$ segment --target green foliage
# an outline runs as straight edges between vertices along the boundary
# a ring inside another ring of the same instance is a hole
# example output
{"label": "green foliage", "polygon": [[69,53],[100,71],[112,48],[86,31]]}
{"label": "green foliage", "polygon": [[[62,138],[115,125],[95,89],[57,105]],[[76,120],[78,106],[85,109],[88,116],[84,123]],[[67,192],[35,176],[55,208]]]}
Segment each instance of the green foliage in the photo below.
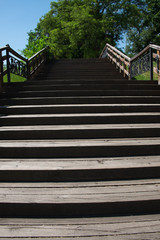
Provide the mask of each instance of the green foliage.
{"label": "green foliage", "polygon": [[160,1],[158,0],[143,0],[143,6],[141,9],[140,13],[140,17],[132,26],[128,32],[127,36],[127,40],[126,53],[132,56],[137,53],[139,52],[149,44],[152,43],[159,45],[160,45],[160,20],[159,22],[160,16]]}
{"label": "green foliage", "polygon": [[22,53],[25,57],[29,58],[46,46],[47,40],[47,35],[46,37],[43,33],[42,35],[42,31],[38,25],[36,29],[34,30],[36,31],[31,31],[27,34],[29,35],[28,44],[27,44],[25,49],[22,52]]}
{"label": "green foliage", "polygon": [[28,43],[26,47],[23,51],[23,54],[27,57],[29,57],[47,45],[49,45],[51,53],[57,58],[87,58],[98,57],[106,42],[107,42],[115,46],[117,41],[121,39],[122,33],[130,26],[132,26],[135,19],[139,19],[139,7],[141,3],[140,0],[130,0],[132,1],[124,0],[74,0],[60,0],[51,2],[51,10],[41,18],[35,30],[28,33]]}

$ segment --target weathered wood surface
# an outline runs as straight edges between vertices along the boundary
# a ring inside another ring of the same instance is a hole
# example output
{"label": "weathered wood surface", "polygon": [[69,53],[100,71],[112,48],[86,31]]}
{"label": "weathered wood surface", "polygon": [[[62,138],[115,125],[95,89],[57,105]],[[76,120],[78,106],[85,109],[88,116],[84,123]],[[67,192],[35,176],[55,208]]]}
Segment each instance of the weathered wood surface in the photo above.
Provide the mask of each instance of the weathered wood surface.
{"label": "weathered wood surface", "polygon": [[0,140],[0,150],[2,158],[16,158],[20,159],[24,156],[28,158],[62,158],[69,157],[73,158],[80,157],[118,157],[137,156],[160,155],[160,138],[136,138],[102,139],[79,139],[57,140],[59,139],[53,140],[8,140]]}
{"label": "weathered wood surface", "polygon": [[78,147],[88,147],[105,146],[106,148],[110,146],[116,146],[114,147],[122,146],[126,146],[124,147],[131,146],[159,146],[160,144],[160,137],[156,137],[158,138],[141,138],[135,139],[137,138],[124,139],[126,138],[120,139],[122,138],[116,139],[82,139],[66,140],[60,139],[62,140],[44,140],[46,141],[40,140],[29,140],[31,141],[25,140],[19,140],[21,141],[15,140],[0,140],[0,148],[8,148],[12,147],[17,148],[28,148],[26,147],[35,148],[43,148],[48,147],[53,148],[64,147],[73,147],[71,148]]}
{"label": "weathered wood surface", "polygon": [[153,123],[149,124],[113,124],[115,125],[109,124],[90,124],[82,125],[84,124],[78,125],[50,125],[46,126],[44,125],[36,126],[38,125],[28,126],[1,126],[0,131],[0,132],[7,131],[19,131],[21,130],[26,131],[39,130],[37,131],[50,130],[48,131],[54,130],[56,131],[61,130],[72,129],[70,130],[83,129],[95,129],[99,130],[104,129],[116,129],[114,130],[121,129],[146,129],[150,128],[152,129],[157,128],[155,129],[160,128],[160,124],[158,123],[151,124]]}
{"label": "weathered wood surface", "polygon": [[24,239],[24,240],[31,239],[35,240],[38,239],[42,240],[46,239],[47,240],[52,239],[56,240],[63,239],[61,240],[67,239],[71,240],[76,239],[99,240],[97,239],[106,240],[152,240],[159,240],[160,234],[160,215],[155,215],[133,216],[125,217],[95,218],[69,219],[0,219],[0,239],[17,239],[15,240]]}
{"label": "weathered wood surface", "polygon": [[0,183],[0,203],[31,203],[31,202],[40,204],[45,203],[50,203],[54,204],[58,203],[62,204],[67,203],[95,203],[126,202],[158,200],[160,201],[160,180],[156,179],[157,180],[137,180],[117,182],[100,182],[68,183],[22,183],[24,184],[16,183]]}
{"label": "weathered wood surface", "polygon": [[68,113],[66,114],[87,113],[121,113],[146,112],[159,112],[160,110],[160,104],[132,104],[131,106],[128,104],[99,104],[91,104],[91,106],[84,104],[78,105],[80,104],[71,105],[67,104],[69,105],[33,105],[29,106],[25,105],[26,106],[20,106],[4,107],[0,107],[0,114],[8,115],[9,114],[15,115],[24,114],[53,114],[63,114]]}
{"label": "weathered wood surface", "polygon": [[105,158],[57,158],[41,159],[29,158],[31,159],[26,158],[22,158],[18,160],[13,158],[9,159],[5,158],[5,159],[1,158],[0,161],[0,170],[72,170],[83,170],[88,169],[86,170],[97,169],[127,169],[129,168],[160,167],[160,156],[144,156],[140,157],[129,157]]}
{"label": "weathered wood surface", "polygon": [[72,114],[33,114],[13,115],[3,116],[3,114],[0,118],[0,125],[3,126],[18,126],[16,125],[22,126],[26,125],[30,126],[37,125],[62,125],[67,124],[65,125],[80,124],[123,124],[144,123],[159,123],[160,121],[160,113],[158,112],[149,112],[145,113],[141,112],[143,113],[82,113],[76,114],[78,113]]}

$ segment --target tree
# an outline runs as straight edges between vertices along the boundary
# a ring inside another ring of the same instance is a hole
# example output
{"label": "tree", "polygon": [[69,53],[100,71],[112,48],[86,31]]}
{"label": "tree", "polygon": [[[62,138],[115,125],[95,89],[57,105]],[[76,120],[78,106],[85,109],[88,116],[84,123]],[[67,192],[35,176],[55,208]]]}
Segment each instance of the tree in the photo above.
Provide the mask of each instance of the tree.
{"label": "tree", "polygon": [[133,25],[128,32],[127,36],[127,40],[126,53],[132,56],[137,53],[139,52],[149,44],[152,43],[160,45],[160,21],[159,23],[160,15],[160,1],[158,0],[148,0],[144,1],[144,6],[142,9],[139,20],[134,24]]}
{"label": "tree", "polygon": [[87,58],[98,57],[106,42],[110,43],[115,46],[117,41],[121,39],[122,33],[128,29],[134,23],[133,15],[138,18],[139,9],[142,0],[119,0],[121,1],[113,0],[60,0],[51,2],[51,10],[41,18],[35,30],[28,33],[29,37],[27,47],[23,50],[23,54],[27,57],[38,51],[42,47],[48,45],[50,46],[50,50],[56,58]]}

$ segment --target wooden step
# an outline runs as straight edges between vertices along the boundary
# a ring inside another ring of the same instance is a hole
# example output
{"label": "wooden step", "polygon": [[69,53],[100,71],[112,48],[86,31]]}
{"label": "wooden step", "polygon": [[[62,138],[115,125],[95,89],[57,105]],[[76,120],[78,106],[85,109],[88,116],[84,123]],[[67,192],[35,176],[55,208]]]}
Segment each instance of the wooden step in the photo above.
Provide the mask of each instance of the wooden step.
{"label": "wooden step", "polygon": [[141,157],[116,157],[108,158],[104,157],[92,158],[47,158],[43,159],[35,158],[23,158],[19,159],[15,158],[0,158],[0,182],[47,182],[82,181],[93,181],[122,180],[141,179],[160,178],[160,162],[159,160],[160,156],[143,156]]}
{"label": "wooden step", "polygon": [[0,107],[0,114],[4,115],[13,114],[15,115],[20,114],[54,114],[65,113],[118,113],[147,112],[160,112],[160,104],[131,104],[133,105],[127,104],[80,104],[52,105],[47,105],[43,104],[45,105],[22,105],[16,106]]}
{"label": "wooden step", "polygon": [[82,96],[147,96],[145,95],[152,96],[160,96],[160,90],[96,90],[54,90],[48,90],[44,91],[22,91],[16,92],[18,91],[5,93],[4,97],[27,97],[66,97],[75,96],[73,97]]}
{"label": "wooden step", "polygon": [[26,105],[30,104],[33,105],[37,105],[50,104],[50,105],[55,104],[118,104],[116,103],[123,104],[137,104],[135,103],[142,104],[152,104],[150,103],[159,104],[160,102],[160,96],[87,96],[76,96],[74,97],[29,97],[23,98],[25,97],[17,98],[10,98],[12,97],[6,98],[1,98],[0,101],[1,106],[16,105]]}
{"label": "wooden step", "polygon": [[28,158],[65,158],[66,156],[70,158],[74,158],[95,157],[114,157],[137,156],[160,155],[160,138],[145,138],[139,139],[141,138],[136,139],[132,138],[127,139],[123,138],[124,139],[84,139],[62,140],[31,140],[27,141],[23,140],[0,140],[0,150],[2,158],[23,158],[24,156]]}
{"label": "wooden step", "polygon": [[32,91],[57,90],[118,90],[151,90],[155,89],[156,90],[160,90],[160,86],[154,85],[149,84],[151,85],[144,84],[144,85],[129,84],[123,85],[125,84],[98,84],[92,83],[94,84],[89,83],[91,84],[52,84],[44,85],[46,84],[40,85],[25,86],[22,88],[21,86],[21,90],[28,91]]}
{"label": "wooden step", "polygon": [[44,240],[44,239],[48,240],[52,239],[57,240],[75,239],[84,240],[123,240],[144,240],[148,239],[157,240],[159,239],[160,230],[160,214],[151,215],[131,216],[112,217],[94,218],[82,218],[50,219],[35,219],[31,218],[27,219],[22,218],[18,219],[14,218],[13,219],[1,218],[0,221],[0,230],[1,234],[0,239],[4,239],[9,240],[14,238],[16,240],[22,239],[26,240],[30,239],[35,240]]}
{"label": "wooden step", "polygon": [[[97,73],[96,76],[93,72],[93,74],[88,73],[87,75],[86,73],[79,75],[78,73],[77,75],[78,71],[77,72],[77,73],[72,74],[63,74],[59,75],[55,73],[56,74],[50,74],[49,77],[44,77],[42,74],[42,76],[38,78],[41,79],[50,79],[54,80],[75,79],[79,80],[84,79],[107,79],[111,80],[113,79],[117,80],[119,79],[123,79],[123,76],[123,75],[118,73],[118,72],[114,74],[113,73],[113,72],[106,74],[107,73],[101,74]],[[125,78],[124,79],[128,79],[126,78]]]}
{"label": "wooden step", "polygon": [[3,217],[56,217],[67,217],[104,216],[126,214],[160,213],[160,197],[159,193],[160,189],[160,179],[154,179],[150,180],[136,180],[124,181],[82,182],[84,183],[77,182],[67,183],[69,182],[59,183],[6,183],[0,183],[0,216]]}
{"label": "wooden step", "polygon": [[25,126],[38,125],[70,125],[75,124],[73,125],[82,124],[123,124],[144,123],[159,123],[160,121],[160,113],[158,112],[148,112],[146,113],[95,113],[63,114],[39,114],[17,115],[1,116],[0,119],[0,125],[3,126],[18,126],[16,125],[22,126],[27,125]]}
{"label": "wooden step", "polygon": [[94,79],[87,79],[89,78],[83,79],[79,79],[81,80],[74,79],[54,80],[48,76],[47,79],[45,76],[43,80],[37,79],[39,80],[35,79],[31,81],[27,81],[23,83],[18,84],[16,83],[12,83],[11,86],[14,87],[30,86],[51,85],[68,84],[107,84],[114,84],[123,85],[127,84],[132,85],[151,85],[157,86],[158,84],[158,82],[156,81],[142,80],[144,81],[139,80],[139,81],[134,80],[120,79],[111,79],[113,80],[105,79],[100,79],[102,78]]}
{"label": "wooden step", "polygon": [[18,140],[51,139],[85,139],[92,138],[90,139],[107,138],[130,138],[137,137],[135,138],[152,137],[160,137],[160,123],[155,123],[153,124],[121,124],[117,125],[107,124],[90,124],[82,125],[84,124],[76,125],[51,125],[47,126],[43,125],[38,126],[32,125],[34,126],[16,126],[0,127],[0,140]]}

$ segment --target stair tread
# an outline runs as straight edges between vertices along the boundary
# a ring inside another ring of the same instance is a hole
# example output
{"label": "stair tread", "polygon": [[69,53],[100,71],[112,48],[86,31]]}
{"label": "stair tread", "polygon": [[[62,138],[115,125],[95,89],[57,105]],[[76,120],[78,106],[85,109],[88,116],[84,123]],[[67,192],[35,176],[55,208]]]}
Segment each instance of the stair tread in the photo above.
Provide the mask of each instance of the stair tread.
{"label": "stair tread", "polygon": [[68,182],[62,183],[0,183],[0,203],[6,202],[7,203],[30,203],[31,201],[36,204],[49,203],[55,204],[57,203],[61,204],[66,203],[97,203],[110,202],[147,201],[155,199],[156,200],[160,200],[160,193],[159,195],[160,187],[160,179],[155,179],[151,180],[133,180],[127,181],[93,182],[85,182],[81,183],[77,182],[67,183]]}
{"label": "stair tread", "polygon": [[160,123],[153,123],[155,124],[150,123],[148,124],[109,124],[93,124],[69,125],[48,125],[50,126],[45,125],[21,126],[4,126],[0,127],[0,132],[5,131],[38,131],[43,131],[47,130],[52,131],[52,130],[56,131],[63,130],[84,130],[82,129],[88,130],[97,129],[95,130],[106,129],[139,129],[160,128]]}
{"label": "stair tread", "polygon": [[41,240],[44,239],[48,240],[52,238],[52,239],[59,240],[59,239],[66,240],[66,238],[70,240],[74,238],[81,240],[85,238],[87,240],[98,240],[96,239],[105,240],[132,240],[132,239],[136,240],[155,239],[153,240],[159,239],[160,230],[160,217],[159,213],[154,215],[130,216],[112,217],[104,218],[85,218],[47,219],[26,219],[22,218],[18,219],[14,218],[8,219],[4,218],[0,219],[0,230],[1,234],[0,239],[4,238],[8,240],[13,238],[17,240],[21,238],[25,240],[29,238],[36,240],[37,238]]}
{"label": "stair tread", "polygon": [[[132,98],[137,98],[142,99],[140,98],[144,99],[143,98],[149,99],[147,98],[153,98],[160,99],[160,96],[149,96],[146,94],[147,95],[139,96],[126,96],[128,95],[124,96],[75,96],[57,97],[58,96],[54,97],[29,97],[31,96],[27,97],[13,97],[10,99],[15,100],[20,100],[25,99],[23,100],[27,99],[25,100],[32,99],[44,99],[42,100],[49,99],[86,99],[86,98],[90,99],[94,99],[98,98],[97,99],[101,98],[104,99],[108,99],[113,98],[113,97],[117,99],[122,98],[127,98],[125,99]],[[1,100],[8,100],[8,98],[1,98]]]}
{"label": "stair tread", "polygon": [[127,113],[123,112],[125,113],[76,113],[58,114],[30,114],[8,115],[9,116],[0,115],[0,119],[18,118],[35,118],[42,117],[46,118],[61,117],[66,117],[64,118],[71,117],[83,117],[92,116],[90,117],[103,116],[122,116],[153,116],[160,115],[160,112],[135,112]]}
{"label": "stair tread", "polygon": [[61,171],[70,170],[86,170],[90,171],[94,169],[118,169],[139,168],[143,168],[160,167],[160,162],[159,160],[160,156],[144,156],[140,157],[123,157],[101,158],[103,157],[95,158],[58,158],[60,159],[54,158],[45,159],[27,158],[22,158],[18,160],[13,158],[4,158],[6,159],[1,158],[0,161],[0,169],[1,171],[8,170],[16,171],[25,170],[44,171],[48,170],[52,171],[57,170]]}
{"label": "stair tread", "polygon": [[[126,89],[104,89],[102,86],[102,89],[88,89],[90,90],[86,89],[81,89],[67,90],[69,89],[65,90],[36,90],[38,91],[34,90],[22,90],[17,92],[17,91],[15,92],[18,96],[18,94],[27,93],[25,94],[33,93],[31,94],[38,93],[54,93],[52,94],[57,93],[69,93],[84,92],[89,93],[87,92],[95,93],[95,91],[100,93],[103,92],[107,92],[105,93],[109,92],[113,94],[116,92],[120,92],[123,93],[127,92],[129,93],[140,92],[145,93],[146,91],[146,94],[151,93],[159,93],[160,91],[160,89],[148,89],[150,90],[146,89],[148,90],[142,89],[132,89],[134,90]],[[14,91],[12,92],[13,94],[14,92]]]}
{"label": "stair tread", "polygon": [[133,146],[138,145],[136,146],[151,145],[160,145],[160,137],[156,137],[154,138],[128,138],[104,139],[77,139],[69,140],[71,139],[63,140],[64,139],[58,140],[0,140],[0,147],[7,148],[11,147],[20,148],[25,148],[29,147],[34,148],[40,148],[51,147],[49,148],[58,147],[56,148],[63,147],[82,147],[107,146]]}
{"label": "stair tread", "polygon": [[[160,104],[159,103],[151,104],[141,104],[143,103],[135,104],[131,104],[133,105],[127,104],[109,104],[103,103],[105,104],[59,104],[61,105],[56,104],[52,104],[48,105],[49,104],[45,105],[47,104],[39,105],[20,105],[16,106],[18,105],[7,106],[8,109],[12,109],[17,108],[17,109],[26,108],[48,108],[46,107],[53,108],[61,108],[65,107],[66,108],[73,107],[77,108],[78,107],[141,107],[145,106],[149,107],[160,106]],[[0,105],[0,109],[4,109],[7,107],[1,106]]]}

